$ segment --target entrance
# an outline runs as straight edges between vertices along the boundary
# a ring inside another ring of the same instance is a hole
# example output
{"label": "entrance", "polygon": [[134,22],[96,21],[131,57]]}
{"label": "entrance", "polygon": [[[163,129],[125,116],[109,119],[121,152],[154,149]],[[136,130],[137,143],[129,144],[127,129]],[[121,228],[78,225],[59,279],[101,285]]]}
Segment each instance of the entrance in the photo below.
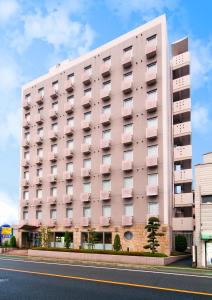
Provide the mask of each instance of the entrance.
{"label": "entrance", "polygon": [[210,242],[206,242],[206,248],[205,246],[206,252],[206,266],[212,268],[212,241],[208,241]]}

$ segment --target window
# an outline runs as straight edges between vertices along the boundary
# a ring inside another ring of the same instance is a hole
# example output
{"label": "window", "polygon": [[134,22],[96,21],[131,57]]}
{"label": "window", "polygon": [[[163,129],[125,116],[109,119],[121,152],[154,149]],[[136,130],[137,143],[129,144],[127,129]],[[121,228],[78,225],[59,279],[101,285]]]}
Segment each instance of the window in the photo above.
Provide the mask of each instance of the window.
{"label": "window", "polygon": [[74,103],[74,97],[75,96],[71,95],[67,97],[67,102],[73,105]]}
{"label": "window", "polygon": [[36,174],[37,172],[37,177],[42,177],[43,173],[43,169],[41,168],[37,169],[37,170]]}
{"label": "window", "polygon": [[56,209],[51,209],[50,212],[50,218],[54,220],[56,220],[57,214],[57,213]]}
{"label": "window", "polygon": [[125,124],[123,128],[124,133],[129,134],[133,134],[133,124]]}
{"label": "window", "polygon": [[50,191],[51,195],[51,196],[56,197],[57,195],[57,188],[55,187],[51,187]]}
{"label": "window", "polygon": [[83,162],[83,167],[86,168],[91,169],[91,159],[84,159]]}
{"label": "window", "polygon": [[125,47],[127,48],[123,49],[123,52],[128,54],[132,55],[133,49],[133,47],[132,46],[128,46],[130,47]]}
{"label": "window", "polygon": [[54,81],[52,84],[52,88],[53,87],[55,91],[58,91],[58,86],[59,88],[58,83],[58,81]]}
{"label": "window", "polygon": [[127,240],[132,240],[133,236],[133,233],[131,231],[128,231],[124,232],[124,238]]}
{"label": "window", "polygon": [[23,199],[25,200],[29,200],[29,191],[23,191]]}
{"label": "window", "polygon": [[103,179],[102,184],[103,191],[111,191],[111,180],[104,180]]}
{"label": "window", "polygon": [[111,217],[111,206],[107,205],[104,205],[102,208],[102,215],[105,217]]}
{"label": "window", "polygon": [[107,106],[103,106],[102,109],[102,113],[111,113],[111,105],[105,105]]}
{"label": "window", "polygon": [[58,102],[54,102],[53,104],[52,102],[52,109],[56,112],[58,112]]}
{"label": "window", "polygon": [[37,189],[36,192],[36,197],[39,199],[43,198],[42,197],[42,189]]}
{"label": "window", "polygon": [[68,149],[73,150],[73,144],[74,146],[73,140],[67,140],[66,144]]}
{"label": "window", "polygon": [[157,35],[155,34],[147,38],[147,42],[155,42],[157,37]]}
{"label": "window", "polygon": [[28,215],[29,217],[28,212],[28,211],[23,211],[23,220],[28,220]]}
{"label": "window", "polygon": [[38,148],[37,151],[37,156],[40,158],[44,157],[43,156],[43,149],[42,148]]}
{"label": "window", "polygon": [[131,204],[127,204],[125,205],[124,206],[124,215],[127,216],[133,216],[133,205]]}
{"label": "window", "polygon": [[204,195],[206,196],[201,196],[202,203],[212,203],[212,195]]}
{"label": "window", "polygon": [[151,185],[157,185],[158,183],[158,174],[156,173],[154,174],[148,174],[148,184]]}
{"label": "window", "polygon": [[103,155],[102,158],[102,162],[103,164],[107,164],[110,165],[111,163],[111,154],[105,154],[107,155]]}
{"label": "window", "polygon": [[39,137],[43,137],[44,133],[44,131],[43,127],[39,127],[41,128],[37,128],[37,133]]}
{"label": "window", "polygon": [[103,62],[107,64],[111,64],[111,56],[110,56],[103,58]]}
{"label": "window", "polygon": [[147,68],[148,72],[156,72],[157,68],[157,63],[155,62],[152,63],[147,65]]}
{"label": "window", "polygon": [[157,156],[158,154],[158,145],[154,145],[152,146],[148,146],[147,150],[148,152],[148,156]]}
{"label": "window", "polygon": [[133,188],[133,177],[131,176],[127,177],[125,177],[124,180],[124,188]]}
{"label": "window", "polygon": [[87,65],[84,69],[84,72],[89,75],[91,75],[92,71],[91,65],[88,66]]}
{"label": "window", "polygon": [[67,76],[67,80],[71,81],[71,83],[74,83],[74,73],[69,74]]}
{"label": "window", "polygon": [[42,211],[41,210],[37,210],[36,213],[36,219],[38,220],[42,220]]}
{"label": "window", "polygon": [[29,123],[30,119],[30,113],[26,113],[25,116],[26,121],[28,121]]}
{"label": "window", "polygon": [[111,89],[111,81],[109,80],[110,81],[103,82],[103,89]]}
{"label": "window", "polygon": [[157,89],[153,89],[155,90],[148,91],[147,94],[147,100],[152,100],[156,99],[157,95]]}
{"label": "window", "polygon": [[53,175],[57,175],[57,166],[56,165],[52,165],[51,168],[51,174]]}
{"label": "window", "polygon": [[159,203],[155,202],[149,202],[148,205],[148,213],[152,215],[158,215],[159,213]]}
{"label": "window", "polygon": [[133,105],[133,98],[126,98],[128,99],[124,99],[123,102],[123,107],[132,107]]}
{"label": "window", "polygon": [[131,72],[126,72],[128,73],[123,74],[123,79],[126,80],[132,80],[133,76],[132,70]]}
{"label": "window", "polygon": [[24,179],[29,180],[29,171],[25,171],[24,174]]}
{"label": "window", "polygon": [[123,155],[124,157],[123,156],[124,160],[129,161],[133,161],[133,150],[127,150],[126,152],[125,150],[123,154],[125,155]]}
{"label": "window", "polygon": [[38,91],[39,96],[44,97],[44,88],[42,87],[43,88],[39,88]]}
{"label": "window", "polygon": [[51,127],[54,132],[58,132],[58,123],[53,123]]}
{"label": "window", "polygon": [[91,92],[92,94],[91,88],[84,90],[84,95],[90,98],[91,96]]}
{"label": "window", "polygon": [[147,127],[150,128],[157,128],[158,122],[158,118],[156,117],[152,118],[151,118],[147,120]]}
{"label": "window", "polygon": [[91,145],[91,135],[88,135],[84,136],[84,143],[90,145]]}
{"label": "window", "polygon": [[83,207],[83,216],[86,217],[90,218],[91,216],[91,208],[89,207]]}
{"label": "window", "polygon": [[27,132],[25,134],[25,139],[28,141],[30,141],[30,134],[31,133]]}
{"label": "window", "polygon": [[180,185],[176,185],[175,188],[175,193],[178,194],[182,193],[182,186]]}
{"label": "window", "polygon": [[104,130],[102,133],[102,138],[107,140],[111,139],[111,131],[109,128],[108,130]]}
{"label": "window", "polygon": [[67,185],[66,188],[66,195],[73,195],[73,186],[71,185]]}
{"label": "window", "polygon": [[43,114],[41,113],[45,110],[44,109],[43,107],[39,107],[38,110],[38,114]]}
{"label": "window", "polygon": [[89,121],[91,121],[91,111],[87,112],[85,112],[84,115],[84,120]]}
{"label": "window", "polygon": [[66,170],[67,172],[71,172],[72,174],[73,170],[73,162],[68,162],[66,165]]}
{"label": "window", "polygon": [[30,154],[27,150],[27,152],[24,152],[24,159],[29,160],[30,156]]}
{"label": "window", "polygon": [[51,147],[51,151],[52,153],[57,154],[58,153],[58,149],[57,144],[52,144]]}
{"label": "window", "polygon": [[83,192],[86,193],[90,193],[91,191],[91,183],[89,182],[85,182],[87,183],[83,183]]}
{"label": "window", "polygon": [[31,94],[27,94],[26,96],[25,94],[25,99],[28,104],[31,102]]}
{"label": "window", "polygon": [[66,218],[71,219],[73,218],[73,209],[71,208],[66,208]]}
{"label": "window", "polygon": [[74,126],[74,118],[72,117],[70,118],[68,118],[67,121],[67,125],[71,128],[75,127]]}

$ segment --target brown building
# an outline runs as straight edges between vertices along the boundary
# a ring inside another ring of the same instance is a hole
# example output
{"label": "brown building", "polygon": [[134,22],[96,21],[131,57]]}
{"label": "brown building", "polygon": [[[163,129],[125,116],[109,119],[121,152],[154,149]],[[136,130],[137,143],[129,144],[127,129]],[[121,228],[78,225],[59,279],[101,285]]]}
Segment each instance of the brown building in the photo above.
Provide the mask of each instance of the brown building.
{"label": "brown building", "polygon": [[64,232],[68,230],[73,234],[72,248],[88,247],[88,228],[95,228],[98,239],[95,248],[111,249],[115,233],[119,233],[123,249],[142,250],[146,240],[145,224],[150,216],[159,216],[164,234],[159,251],[169,253],[172,247],[172,236],[183,231],[190,241],[193,229],[191,184],[192,180],[191,151],[191,123],[190,78],[188,44],[187,38],[173,44],[171,63],[169,59],[166,23],[165,15],[151,21],[87,54],[72,61],[68,60],[51,68],[47,74],[23,86],[21,164],[21,188],[20,213],[21,245],[36,244],[36,236],[40,226],[45,225],[51,227],[53,245],[62,247]]}

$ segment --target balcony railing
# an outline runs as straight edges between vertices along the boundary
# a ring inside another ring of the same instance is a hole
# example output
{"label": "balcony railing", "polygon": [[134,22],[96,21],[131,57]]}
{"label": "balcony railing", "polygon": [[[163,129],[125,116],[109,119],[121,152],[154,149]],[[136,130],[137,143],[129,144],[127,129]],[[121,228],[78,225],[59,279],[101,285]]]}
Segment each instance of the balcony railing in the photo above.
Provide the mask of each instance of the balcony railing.
{"label": "balcony railing", "polygon": [[39,95],[36,102],[38,105],[42,105],[44,102],[44,96]]}
{"label": "balcony railing", "polygon": [[72,81],[70,80],[68,80],[65,85],[65,90],[69,93],[73,92],[74,88],[74,85]]}
{"label": "balcony railing", "polygon": [[41,206],[42,204],[42,198],[40,198],[36,197],[33,201],[34,205],[37,206]]}
{"label": "balcony railing", "polygon": [[38,156],[36,159],[36,163],[37,165],[41,165],[43,161],[43,158]]}
{"label": "balcony railing", "polygon": [[50,95],[50,96],[52,99],[56,99],[57,98],[59,94],[58,95],[58,90],[57,89],[53,89]]}
{"label": "balcony railing", "polygon": [[72,219],[68,218],[66,218],[64,223],[64,227],[71,227],[72,225]]}
{"label": "balcony railing", "polygon": [[66,149],[65,150],[65,157],[68,158],[72,158],[73,156],[73,150],[68,148]]}
{"label": "balcony railing", "polygon": [[122,92],[125,94],[131,93],[132,91],[133,86],[132,82],[133,81],[129,79],[127,80],[123,80],[122,85]]}
{"label": "balcony railing", "polygon": [[122,64],[124,68],[128,68],[132,66],[132,53],[127,53],[127,52],[123,54],[122,59]]}
{"label": "balcony railing", "polygon": [[153,112],[157,110],[157,99],[152,99],[150,100],[146,100],[146,111],[149,112]]}
{"label": "balcony railing", "polygon": [[172,218],[172,226],[174,231],[193,231],[193,218],[191,217],[179,217],[177,218]]}
{"label": "balcony railing", "polygon": [[175,92],[181,90],[183,90],[187,88],[190,88],[190,75],[187,75],[183,76],[173,80],[173,91]]}
{"label": "balcony railing", "polygon": [[91,82],[91,74],[85,72],[82,76],[82,81],[84,85],[89,85]]}
{"label": "balcony railing", "polygon": [[50,153],[49,156],[49,160],[53,162],[55,162],[57,159],[57,153]]}
{"label": "balcony railing", "polygon": [[91,173],[91,169],[89,168],[81,168],[81,177],[86,178],[90,177]]}
{"label": "balcony railing", "polygon": [[122,136],[122,144],[127,145],[132,144],[133,140],[133,134],[131,133],[123,133]]}
{"label": "balcony railing", "polygon": [[30,127],[30,121],[28,120],[24,120],[23,123],[23,128],[25,129],[29,129]]}
{"label": "balcony railing", "polygon": [[81,103],[84,108],[89,108],[91,105],[91,96],[88,96],[86,95],[82,97]]}
{"label": "balcony railing", "polygon": [[133,196],[133,188],[123,188],[122,191],[122,198],[124,199],[128,198],[132,198]]}
{"label": "balcony railing", "polygon": [[88,217],[82,217],[81,220],[81,226],[84,227],[88,227],[90,224],[90,218]]}
{"label": "balcony railing", "polygon": [[83,192],[85,193],[81,193],[80,198],[82,203],[83,202],[89,202],[91,199],[91,194],[87,192]]}
{"label": "balcony railing", "polygon": [[82,144],[81,147],[81,151],[83,154],[87,154],[91,152],[91,145],[89,144]]}
{"label": "balcony railing", "polygon": [[100,94],[100,98],[104,101],[106,101],[110,99],[111,97],[111,89],[107,88],[105,88],[101,90]]}
{"label": "balcony railing", "polygon": [[102,216],[100,218],[100,224],[102,227],[106,227],[110,225],[110,219],[112,218],[108,217]]}
{"label": "balcony railing", "polygon": [[189,52],[185,52],[183,53],[182,53],[173,57],[172,60],[172,68],[175,69],[183,66],[191,64],[190,63],[190,56]]}
{"label": "balcony railing", "polygon": [[149,167],[156,167],[158,164],[158,156],[157,155],[153,155],[151,156],[147,156],[146,159],[146,166]]}
{"label": "balcony railing", "polygon": [[73,197],[72,195],[65,195],[63,198],[63,202],[64,204],[68,204],[72,203]]}
{"label": "balcony railing", "polygon": [[146,71],[146,84],[149,86],[155,84],[157,81],[157,72],[155,71]]}
{"label": "balcony railing", "polygon": [[74,108],[73,104],[72,104],[68,102],[66,103],[65,104],[64,108],[65,112],[69,114],[73,112]]}
{"label": "balcony railing", "polygon": [[91,128],[91,122],[87,120],[82,120],[81,123],[81,129],[85,131],[89,131]]}
{"label": "balcony railing", "polygon": [[49,176],[49,180],[51,183],[55,183],[57,180],[57,175],[50,174]]}
{"label": "balcony railing", "polygon": [[149,184],[148,186],[147,184],[146,191],[147,196],[157,196],[158,194],[158,185],[154,184]]}
{"label": "balcony railing", "polygon": [[190,145],[186,145],[184,146],[178,146],[174,148],[174,160],[182,160],[191,159],[192,157],[192,146]]}
{"label": "balcony railing", "polygon": [[36,136],[36,140],[35,141],[37,145],[41,145],[43,142],[43,136],[38,136],[40,135]]}
{"label": "balcony railing", "polygon": [[185,122],[177,124],[174,125],[174,136],[177,137],[177,136],[190,135],[192,131],[191,127],[191,123],[192,122],[189,121]]}
{"label": "balcony railing", "polygon": [[100,200],[104,201],[105,200],[110,200],[111,198],[111,191],[100,191]]}
{"label": "balcony railing", "polygon": [[104,63],[101,67],[101,73],[103,78],[108,77],[110,75],[111,71],[111,67],[110,63]]}
{"label": "balcony railing", "polygon": [[25,110],[29,110],[30,108],[30,103],[26,100],[24,100],[23,103],[23,107]]}
{"label": "balcony railing", "polygon": [[185,113],[183,112],[191,111],[191,99],[189,98],[185,99],[182,100],[178,101],[177,101],[173,103],[173,113],[176,114]]}
{"label": "balcony railing", "polygon": [[132,226],[133,224],[133,218],[134,217],[130,216],[123,215],[122,218],[122,226]]}
{"label": "balcony railing", "polygon": [[57,202],[57,197],[53,196],[49,196],[47,199],[48,204],[51,205],[55,205]]}
{"label": "balcony railing", "polygon": [[41,114],[37,114],[35,117],[35,122],[39,125],[41,125],[43,123],[44,119],[42,115]]}
{"label": "balcony railing", "polygon": [[58,115],[58,112],[56,110],[52,109],[50,112],[50,118],[53,120],[57,119]]}
{"label": "balcony railing", "polygon": [[49,227],[54,227],[58,224],[57,223],[56,219],[50,219],[49,223]]}
{"label": "balcony railing", "polygon": [[122,116],[125,120],[126,119],[132,118],[133,112],[133,111],[132,107],[123,107],[122,110]]}
{"label": "balcony railing", "polygon": [[157,42],[155,41],[153,42],[148,42],[146,43],[145,52],[147,58],[150,59],[156,56],[157,48]]}
{"label": "balcony railing", "polygon": [[156,127],[149,127],[151,128],[146,128],[146,138],[149,139],[153,139],[157,138],[158,132],[158,128]]}
{"label": "balcony railing", "polygon": [[185,170],[180,170],[174,171],[174,179],[175,183],[187,182],[191,182],[192,180],[192,169],[183,169]]}
{"label": "balcony railing", "polygon": [[65,171],[64,174],[64,180],[68,181],[73,179],[73,172],[69,171]]}
{"label": "balcony railing", "polygon": [[101,139],[100,143],[100,147],[101,149],[106,150],[110,148],[111,146],[111,140],[109,139]]}
{"label": "balcony railing", "polygon": [[110,174],[111,170],[111,165],[109,164],[102,164],[100,167],[100,172],[102,175],[106,175]]}
{"label": "balcony railing", "polygon": [[179,194],[175,194],[174,197],[174,203],[175,207],[192,206],[193,204],[193,194],[191,193],[181,193]]}
{"label": "balcony railing", "polygon": [[58,135],[56,131],[52,130],[50,133],[50,138],[52,141],[56,141],[58,137]]}
{"label": "balcony railing", "polygon": [[133,161],[129,160],[123,160],[122,163],[122,171],[126,171],[124,172],[131,171],[133,168]]}
{"label": "balcony railing", "polygon": [[36,177],[35,182],[35,183],[37,186],[42,185],[42,177]]}
{"label": "balcony railing", "polygon": [[101,124],[105,126],[110,124],[110,118],[111,114],[109,113],[103,113],[101,116],[100,120]]}
{"label": "balcony railing", "polygon": [[73,135],[74,131],[74,128],[72,126],[66,125],[64,128],[64,134],[68,136],[69,136]]}
{"label": "balcony railing", "polygon": [[23,187],[28,187],[29,185],[29,180],[27,179],[23,179],[22,183]]}

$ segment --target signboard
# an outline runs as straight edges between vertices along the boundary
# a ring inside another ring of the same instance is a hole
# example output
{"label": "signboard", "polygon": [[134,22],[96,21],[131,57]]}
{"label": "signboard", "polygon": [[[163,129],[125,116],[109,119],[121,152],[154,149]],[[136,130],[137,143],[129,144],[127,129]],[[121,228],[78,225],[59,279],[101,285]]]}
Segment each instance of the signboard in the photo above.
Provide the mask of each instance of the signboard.
{"label": "signboard", "polygon": [[13,228],[9,225],[2,225],[0,232],[2,238],[10,238],[13,234]]}

